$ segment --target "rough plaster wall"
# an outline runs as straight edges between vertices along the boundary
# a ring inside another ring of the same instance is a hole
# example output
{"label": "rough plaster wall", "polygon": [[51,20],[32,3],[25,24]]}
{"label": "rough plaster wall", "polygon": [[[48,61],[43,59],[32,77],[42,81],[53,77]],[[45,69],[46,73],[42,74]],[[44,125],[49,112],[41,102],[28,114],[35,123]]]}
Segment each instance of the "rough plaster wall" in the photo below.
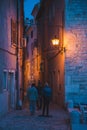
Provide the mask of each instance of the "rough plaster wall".
{"label": "rough plaster wall", "polygon": [[16,4],[15,3],[13,7],[13,2],[17,2],[13,0],[9,1],[11,0],[2,0],[4,1],[0,1],[0,103],[1,105],[3,102],[3,104],[2,108],[0,104],[0,114],[1,115],[2,115],[7,112],[8,108],[8,96],[7,92],[8,94],[7,90],[5,93],[3,90],[3,73],[4,69],[8,71],[13,70],[15,70],[16,66],[16,56],[12,54],[15,54],[15,47],[14,49],[11,45],[11,18],[14,18],[16,21],[16,7],[15,9]]}

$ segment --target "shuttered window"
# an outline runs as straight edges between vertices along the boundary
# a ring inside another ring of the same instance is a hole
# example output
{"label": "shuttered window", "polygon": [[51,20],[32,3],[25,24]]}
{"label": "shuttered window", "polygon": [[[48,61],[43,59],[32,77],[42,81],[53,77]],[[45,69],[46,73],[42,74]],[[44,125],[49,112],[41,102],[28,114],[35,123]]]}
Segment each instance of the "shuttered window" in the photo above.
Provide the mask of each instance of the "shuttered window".
{"label": "shuttered window", "polygon": [[17,43],[17,25],[16,20],[15,22],[12,18],[11,21],[11,43],[12,45],[16,45]]}

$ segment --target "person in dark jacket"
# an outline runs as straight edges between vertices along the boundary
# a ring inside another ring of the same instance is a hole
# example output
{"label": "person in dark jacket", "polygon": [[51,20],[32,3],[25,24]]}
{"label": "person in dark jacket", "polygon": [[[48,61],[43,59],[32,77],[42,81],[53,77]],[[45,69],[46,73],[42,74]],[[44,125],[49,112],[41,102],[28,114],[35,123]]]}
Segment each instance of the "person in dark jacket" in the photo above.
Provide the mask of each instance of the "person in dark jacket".
{"label": "person in dark jacket", "polygon": [[52,98],[52,88],[47,84],[49,83],[45,83],[45,85],[42,91],[43,99],[43,105],[42,112],[42,116],[49,116],[49,105]]}
{"label": "person in dark jacket", "polygon": [[38,92],[36,88],[34,83],[32,83],[31,87],[28,88],[27,92],[27,96],[29,103],[30,113],[31,115],[35,114],[36,106],[36,102],[38,98]]}
{"label": "person in dark jacket", "polygon": [[42,85],[39,79],[37,88],[38,92],[38,97],[37,104],[37,108],[38,110],[42,108]]}

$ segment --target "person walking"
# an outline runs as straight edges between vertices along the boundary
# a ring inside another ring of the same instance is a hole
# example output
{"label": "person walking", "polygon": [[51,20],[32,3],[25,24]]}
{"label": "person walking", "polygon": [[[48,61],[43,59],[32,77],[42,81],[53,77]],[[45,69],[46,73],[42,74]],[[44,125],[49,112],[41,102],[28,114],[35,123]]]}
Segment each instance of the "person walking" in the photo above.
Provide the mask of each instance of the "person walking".
{"label": "person walking", "polygon": [[36,88],[34,83],[32,83],[31,87],[28,88],[27,92],[27,96],[29,103],[30,114],[33,115],[35,114],[36,106],[36,102],[38,98],[38,92]]}
{"label": "person walking", "polygon": [[[43,102],[42,115],[43,116],[49,116],[49,108],[50,102],[52,98],[52,88],[47,84],[49,83],[45,83],[45,85],[42,91],[43,98]],[[45,115],[45,114],[46,114],[47,115]]]}
{"label": "person walking", "polygon": [[42,85],[40,80],[39,79],[37,87],[38,93],[37,108],[38,110],[42,108]]}

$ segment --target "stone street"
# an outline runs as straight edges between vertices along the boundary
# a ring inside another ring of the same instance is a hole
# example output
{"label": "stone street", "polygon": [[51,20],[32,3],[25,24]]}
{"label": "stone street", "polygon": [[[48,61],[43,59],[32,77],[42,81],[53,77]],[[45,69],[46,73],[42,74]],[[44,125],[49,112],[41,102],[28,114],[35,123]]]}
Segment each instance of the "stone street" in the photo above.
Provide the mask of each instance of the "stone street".
{"label": "stone street", "polygon": [[52,105],[52,107],[50,109],[50,115],[49,117],[45,117],[39,116],[41,114],[41,110],[37,110],[35,114],[36,115],[31,116],[29,112],[28,105],[27,107],[22,109],[23,110],[15,110],[10,112],[0,119],[0,130],[70,130],[70,128],[69,117],[68,112],[64,111],[63,109],[59,108],[54,105]]}

